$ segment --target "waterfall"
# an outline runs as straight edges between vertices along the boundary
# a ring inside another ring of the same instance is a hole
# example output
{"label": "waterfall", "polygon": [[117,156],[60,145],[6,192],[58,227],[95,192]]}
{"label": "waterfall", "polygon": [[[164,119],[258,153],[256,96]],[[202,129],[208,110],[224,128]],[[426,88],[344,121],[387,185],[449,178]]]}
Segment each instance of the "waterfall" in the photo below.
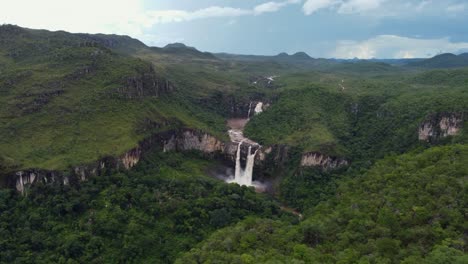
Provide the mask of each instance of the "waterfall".
{"label": "waterfall", "polygon": [[263,102],[258,102],[256,105],[255,110],[254,108],[255,114],[259,114],[259,113],[263,112]]}
{"label": "waterfall", "polygon": [[249,145],[245,170],[242,170],[241,165],[240,159],[241,151],[241,146],[243,142],[241,141],[238,145],[236,156],[235,179],[231,182],[234,182],[240,185],[252,186],[253,170],[255,159],[258,149],[252,154],[252,147],[253,146]]}
{"label": "waterfall", "polygon": [[249,108],[247,118],[248,120],[250,117],[250,115],[252,107],[252,101],[250,101],[249,106]]}
{"label": "waterfall", "polygon": [[235,175],[235,177],[234,181],[240,184],[240,180],[243,173],[242,172],[240,159],[241,151],[241,146],[243,141],[239,142],[236,155]]}
{"label": "waterfall", "polygon": [[244,175],[244,178],[246,185],[252,185],[253,167],[254,167],[255,157],[257,153],[258,149],[252,154],[251,151],[252,146],[249,146],[248,151],[247,161],[245,171],[243,177]]}

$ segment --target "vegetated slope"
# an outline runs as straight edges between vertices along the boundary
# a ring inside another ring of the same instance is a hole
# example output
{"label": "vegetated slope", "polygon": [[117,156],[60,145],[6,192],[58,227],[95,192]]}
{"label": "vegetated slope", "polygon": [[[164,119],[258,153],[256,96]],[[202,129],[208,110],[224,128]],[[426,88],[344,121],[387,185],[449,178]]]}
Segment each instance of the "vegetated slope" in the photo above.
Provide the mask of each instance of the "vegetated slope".
{"label": "vegetated slope", "polygon": [[[468,90],[462,85],[453,85],[449,83],[442,85],[430,85],[412,84],[414,76],[402,81],[396,81],[387,76],[383,79],[353,79],[348,75],[343,83],[339,75],[327,77],[324,83],[318,83],[314,80],[308,84],[303,74],[296,74],[291,77],[285,76],[282,82],[289,82],[290,86],[278,91],[278,98],[266,112],[252,118],[245,130],[247,136],[265,145],[276,144],[285,144],[290,148],[289,152],[293,159],[280,171],[281,179],[278,189],[278,196],[288,205],[301,211],[306,210],[327,199],[336,192],[337,183],[341,178],[354,177],[379,159],[392,153],[402,153],[421,146],[428,146],[427,142],[419,140],[420,124],[436,113],[457,113],[464,117],[462,128],[467,126],[466,113],[468,109]],[[347,159],[351,164],[351,169],[327,170],[314,168],[297,170],[301,154],[308,152],[318,152],[325,155],[336,156]],[[453,142],[466,142],[466,129],[462,129],[459,136],[437,139],[431,144],[449,144]],[[346,89],[341,89],[340,84]]]}
{"label": "vegetated slope", "polygon": [[30,189],[26,196],[22,196],[11,190],[0,190],[0,262],[5,263],[172,263],[179,253],[188,250],[215,230],[241,220],[247,216],[278,218],[281,214],[277,205],[264,195],[256,194],[254,190],[236,185],[229,185],[205,176],[205,169],[213,163],[201,159],[196,155],[169,153],[160,154],[156,153],[149,156],[131,171],[123,173],[114,173],[109,171],[106,175],[94,178],[75,187],[55,185],[37,185]]}
{"label": "vegetated slope", "polygon": [[420,61],[409,63],[408,66],[416,67],[429,68],[447,68],[464,67],[468,67],[468,56],[465,54],[456,55],[449,53],[444,53],[446,54],[442,54],[435,56],[432,58]]}
{"label": "vegetated slope", "polygon": [[208,263],[213,261],[219,263],[268,263],[275,261],[284,263],[461,263],[468,261],[466,253],[465,217],[467,177],[468,147],[463,144],[431,148],[419,153],[414,152],[399,156],[390,156],[374,165],[369,171],[358,177],[341,182],[335,196],[311,209],[303,222],[298,227],[267,220],[247,220],[234,226],[219,231],[179,259],[177,263]]}
{"label": "vegetated slope", "polygon": [[428,85],[451,86],[461,86],[468,87],[468,68],[461,68],[459,69],[440,69],[427,71],[419,74],[415,76],[413,80],[415,83]]}
{"label": "vegetated slope", "polygon": [[198,128],[215,133],[224,130],[223,120],[204,111],[198,111],[198,107],[189,101],[182,101],[172,95],[176,87],[150,63],[124,54],[141,48],[143,44],[127,37],[101,35],[71,34],[64,32],[55,32],[32,30],[9,25],[0,27],[1,40],[0,45],[0,107],[0,155],[5,163],[18,169],[27,168],[64,169],[71,165],[77,165],[96,160],[106,155],[118,155],[136,146],[137,142],[151,133],[180,126]]}
{"label": "vegetated slope", "polygon": [[[418,144],[418,131],[420,123],[430,114],[442,112],[466,112],[468,108],[468,93],[464,85],[454,85],[448,82],[443,86],[413,84],[411,78],[401,81],[395,80],[396,75],[382,78],[370,78],[366,80],[360,80],[353,77],[341,81],[338,74],[334,79],[330,78],[327,83],[307,82],[303,75],[294,75],[284,77],[290,85],[286,89],[278,90],[277,99],[266,112],[253,118],[246,128],[245,132],[249,137],[258,141],[263,144],[285,144],[296,147],[303,152],[315,151],[330,155],[344,156],[353,161],[364,161],[379,158],[391,152],[402,153]],[[445,83],[445,79],[440,79],[436,84]]]}

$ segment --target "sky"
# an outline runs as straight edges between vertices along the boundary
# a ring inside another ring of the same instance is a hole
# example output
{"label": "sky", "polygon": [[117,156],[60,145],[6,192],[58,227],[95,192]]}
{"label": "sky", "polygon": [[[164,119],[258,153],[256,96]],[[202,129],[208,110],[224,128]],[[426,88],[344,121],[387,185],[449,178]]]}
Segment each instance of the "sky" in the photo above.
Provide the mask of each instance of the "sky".
{"label": "sky", "polygon": [[138,39],[151,46],[163,46],[169,43],[181,42],[204,51],[242,54],[273,55],[283,52],[292,53],[303,51],[314,57],[325,58],[416,58],[431,57],[444,52],[459,53],[468,52],[468,0],[268,0],[0,0],[0,24],[15,24],[23,27],[85,33],[102,33],[128,35]]}

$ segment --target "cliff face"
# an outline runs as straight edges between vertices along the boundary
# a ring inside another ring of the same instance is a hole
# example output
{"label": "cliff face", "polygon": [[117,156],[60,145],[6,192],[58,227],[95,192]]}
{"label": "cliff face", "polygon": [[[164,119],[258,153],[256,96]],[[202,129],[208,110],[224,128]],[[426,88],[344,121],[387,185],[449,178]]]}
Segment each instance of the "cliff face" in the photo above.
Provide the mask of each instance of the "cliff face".
{"label": "cliff face", "polygon": [[68,172],[51,171],[34,169],[24,170],[16,172],[9,176],[6,183],[23,194],[28,186],[39,182],[46,183],[62,184],[67,185],[76,182],[85,181],[90,177],[102,175],[107,169],[122,170],[128,170],[138,164],[144,154],[154,148],[162,147],[163,151],[177,151],[198,150],[207,154],[213,154],[218,153],[230,156],[231,144],[227,144],[206,133],[198,131],[186,129],[170,131],[162,133],[156,134],[140,142],[138,146],[117,157],[106,157],[96,162],[74,167]]}
{"label": "cliff face", "polygon": [[136,99],[151,96],[156,97],[174,90],[174,86],[167,80],[163,78],[157,77],[152,66],[146,70],[141,72],[134,76],[126,77],[123,81],[123,85],[119,88],[117,88],[116,94],[120,97],[128,99]]}
{"label": "cliff face", "polygon": [[[50,183],[67,185],[81,182],[86,180],[90,177],[102,175],[109,169],[116,170],[128,170],[135,166],[147,152],[155,148],[160,148],[163,152],[174,151],[182,151],[197,150],[205,154],[216,155],[228,160],[235,161],[238,143],[230,142],[224,142],[209,134],[201,131],[186,129],[180,129],[158,133],[140,142],[138,146],[117,157],[106,157],[96,162],[88,164],[73,167],[69,172],[50,171],[33,169],[19,171],[14,173],[8,177],[8,185],[14,188],[24,194],[28,186],[32,185],[39,182],[46,184]],[[280,166],[290,158],[288,151],[288,147],[283,145],[279,145],[269,147],[261,148],[255,158],[255,165],[261,167],[267,164],[274,164]],[[317,153],[309,153],[302,156],[301,167],[317,166],[327,169],[331,169],[348,165],[347,161],[342,159],[330,157]],[[244,163],[250,145],[253,153],[261,146],[243,143],[241,147],[241,151]]]}
{"label": "cliff face", "polygon": [[462,127],[463,123],[463,113],[438,113],[428,116],[426,119],[420,126],[419,129],[418,138],[422,141],[433,142],[445,137],[457,135],[460,131]]}
{"label": "cliff face", "polygon": [[204,153],[224,152],[225,144],[219,140],[215,137],[206,133],[188,130],[178,134],[174,134],[168,139],[163,141],[163,152],[172,151],[179,151],[194,150],[198,150]]}
{"label": "cliff face", "polygon": [[78,182],[87,180],[90,177],[102,175],[106,169],[129,169],[135,166],[141,158],[142,154],[142,149],[138,147],[128,151],[119,157],[106,157],[96,162],[88,164],[73,167],[70,172],[56,171],[51,171],[35,169],[24,170],[16,172],[7,180],[9,186],[16,188],[16,190],[24,194],[28,186],[36,184],[40,182],[44,184],[60,184],[67,185],[72,183],[70,182]]}
{"label": "cliff face", "polygon": [[346,166],[350,163],[348,161],[341,158],[333,157],[325,155],[320,153],[313,152],[311,153],[307,153],[302,155],[301,162],[301,166],[304,167],[320,167],[324,169],[333,169],[345,166]]}

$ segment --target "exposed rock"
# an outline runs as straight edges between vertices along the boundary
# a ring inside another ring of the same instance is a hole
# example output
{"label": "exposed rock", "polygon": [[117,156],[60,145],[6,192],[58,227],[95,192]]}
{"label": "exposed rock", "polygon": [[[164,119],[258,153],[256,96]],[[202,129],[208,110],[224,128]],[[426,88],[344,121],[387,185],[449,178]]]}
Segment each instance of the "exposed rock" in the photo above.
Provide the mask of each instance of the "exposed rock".
{"label": "exposed rock", "polygon": [[156,134],[140,142],[138,146],[117,157],[105,157],[98,161],[89,164],[76,166],[72,168],[70,172],[62,171],[52,171],[32,169],[19,171],[14,173],[8,177],[7,184],[22,193],[24,193],[27,187],[40,181],[44,183],[58,183],[66,185],[71,184],[71,182],[79,182],[84,181],[91,177],[102,175],[107,170],[127,170],[137,165],[145,153],[156,147],[162,147],[163,151],[179,151],[198,150],[206,154],[217,154],[232,156],[235,151],[231,154],[231,144],[222,142],[210,134],[199,131],[187,129],[181,129]]}
{"label": "exposed rock", "polygon": [[45,184],[48,183],[60,182],[68,184],[68,180],[66,177],[55,171],[35,170],[22,170],[24,171],[19,171],[15,173],[14,182],[15,189],[23,194],[24,194],[26,190],[29,186],[34,184],[38,182],[41,182]]}
{"label": "exposed rock", "polygon": [[163,146],[163,152],[175,150],[178,151],[194,150],[198,150],[204,153],[208,153],[223,152],[225,145],[222,141],[219,140],[215,137],[206,133],[200,133],[192,130],[188,130],[180,134],[175,134],[169,139],[164,141]]}
{"label": "exposed rock", "polygon": [[424,141],[433,142],[445,137],[457,135],[460,131],[462,127],[463,123],[463,113],[436,113],[438,114],[433,114],[427,117],[425,121],[420,125],[419,130],[418,136],[419,140]]}
{"label": "exposed rock", "polygon": [[160,95],[168,93],[175,89],[172,83],[165,79],[157,76],[152,65],[148,69],[135,75],[136,76],[126,77],[123,81],[123,85],[116,90],[117,95],[124,98],[131,99],[135,99],[147,97],[151,96],[154,97],[159,97]]}
{"label": "exposed rock", "polygon": [[345,166],[346,166],[350,163],[347,160],[340,158],[328,156],[320,153],[314,152],[310,153],[307,153],[302,155],[301,162],[301,166],[304,167],[320,167],[324,169],[333,169]]}
{"label": "exposed rock", "polygon": [[138,147],[128,151],[123,155],[119,157],[119,163],[123,164],[124,168],[128,170],[129,169],[133,167],[140,161],[141,157],[142,151],[140,147]]}

